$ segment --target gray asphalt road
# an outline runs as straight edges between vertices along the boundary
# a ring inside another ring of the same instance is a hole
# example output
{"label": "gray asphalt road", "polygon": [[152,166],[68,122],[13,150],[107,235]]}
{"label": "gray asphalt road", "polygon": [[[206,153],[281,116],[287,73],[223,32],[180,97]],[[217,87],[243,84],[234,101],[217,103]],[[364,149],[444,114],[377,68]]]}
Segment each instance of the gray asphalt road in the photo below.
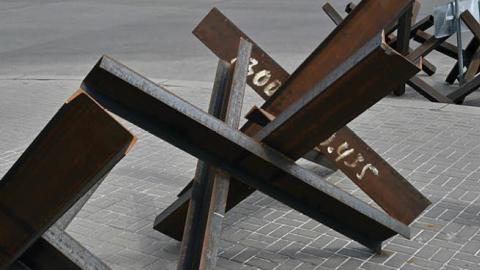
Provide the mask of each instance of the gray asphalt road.
{"label": "gray asphalt road", "polygon": [[[138,0],[134,1],[118,0],[89,0],[79,1],[57,0],[0,0],[0,76],[84,76],[102,54],[109,54],[150,77],[189,80],[212,80],[216,58],[190,33],[194,27],[213,6],[217,6],[240,27],[289,70],[293,70],[328,34],[334,26],[321,9],[325,0],[248,0],[225,0],[221,1],[209,0]],[[424,0],[421,15],[431,12],[433,2],[438,3],[447,2],[444,0]],[[348,1],[343,0],[331,1],[340,11]]]}

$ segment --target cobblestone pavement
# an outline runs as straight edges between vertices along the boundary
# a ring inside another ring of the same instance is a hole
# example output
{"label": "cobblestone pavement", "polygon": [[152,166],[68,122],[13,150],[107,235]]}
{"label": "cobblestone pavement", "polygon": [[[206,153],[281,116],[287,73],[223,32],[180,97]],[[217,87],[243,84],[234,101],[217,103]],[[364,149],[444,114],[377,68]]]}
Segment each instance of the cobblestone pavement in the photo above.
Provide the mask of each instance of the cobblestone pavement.
{"label": "cobblestone pavement", "polygon": [[[221,258],[217,269],[409,269],[480,269],[480,108],[439,104],[418,101],[386,98],[348,125],[356,132],[434,203],[412,226],[413,240],[395,237],[385,243],[382,255],[372,254],[369,250],[299,213],[258,192],[228,213],[222,238]],[[115,269],[175,269],[179,243],[153,230],[152,226],[155,216],[174,200],[177,194],[193,175],[197,160],[149,134],[129,125],[139,140],[128,156],[118,164],[68,228],[69,233]],[[79,86],[79,78],[65,78],[52,80],[39,78],[33,79],[3,79],[0,106],[1,141],[0,146],[0,175],[5,172],[66,99]],[[173,92],[206,110],[210,92],[210,83],[156,80]],[[325,170],[301,160],[300,165],[310,168],[336,185],[369,202],[368,198],[341,173]],[[244,111],[260,101],[252,92],[248,91]]]}

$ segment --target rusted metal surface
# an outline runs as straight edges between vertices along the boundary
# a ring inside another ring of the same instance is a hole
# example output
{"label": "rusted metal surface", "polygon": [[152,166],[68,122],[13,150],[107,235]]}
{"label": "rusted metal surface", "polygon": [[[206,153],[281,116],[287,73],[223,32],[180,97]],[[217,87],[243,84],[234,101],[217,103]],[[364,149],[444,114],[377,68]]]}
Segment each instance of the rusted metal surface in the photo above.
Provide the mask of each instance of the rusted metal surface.
{"label": "rusted metal surface", "polygon": [[[218,58],[231,63],[235,62],[236,52],[240,38],[247,40],[253,44],[253,49],[250,61],[247,83],[256,93],[266,100],[288,80],[289,74],[272,58],[245,34],[215,7],[205,17],[193,31],[194,35],[216,54]],[[337,169],[329,162],[324,159],[309,159],[311,161],[333,170]]]}
{"label": "rusted metal surface", "polygon": [[[228,62],[235,62],[236,54],[238,47],[239,39],[239,35],[233,35],[230,33],[242,32],[217,9],[213,8],[192,33],[203,42],[209,42],[208,47],[215,52],[219,58]],[[269,97],[282,86],[282,82],[285,82],[290,75],[254,42],[244,35],[242,37],[254,45],[251,57],[249,70],[247,80],[248,85],[254,89],[259,95],[265,99]],[[263,63],[263,68],[259,70],[256,66],[259,62]],[[210,40],[216,40],[212,44]],[[227,51],[225,48],[229,48]]]}
{"label": "rusted metal surface", "polygon": [[77,269],[100,270],[106,270],[110,268],[88,250],[71,237],[68,233],[64,231],[99,186],[105,177],[99,181],[80,199],[53,225],[30,247],[22,255],[17,261],[30,268],[38,270],[45,269]]}
{"label": "rusted metal surface", "polygon": [[473,80],[477,74],[479,70],[480,66],[480,49],[479,47],[473,56],[468,66],[467,70],[465,74],[464,79],[467,82]]}
{"label": "rusted metal surface", "polygon": [[[469,43],[465,49],[463,54],[464,60],[464,65],[468,67],[475,53],[480,47],[480,42],[475,38],[473,38]],[[455,66],[452,68],[448,75],[445,81],[449,84],[453,84],[457,79],[459,74],[458,67],[458,62],[456,62]]]}
{"label": "rusted metal surface", "polygon": [[[412,61],[417,61],[434,49],[445,48],[440,50],[444,51],[444,50],[453,55],[457,55],[456,47],[452,48],[451,44],[447,43],[444,38],[438,39],[432,35],[422,32],[433,25],[433,16],[428,16],[415,24],[410,31],[410,35],[414,37],[414,39],[423,44],[419,47],[410,51],[407,57]],[[441,93],[417,76],[415,76],[408,81],[407,84],[420,94],[432,102],[453,103],[451,99]],[[354,3],[349,3],[346,8],[346,12],[350,12],[356,7]],[[396,43],[395,37],[392,37],[391,41],[394,45]],[[424,63],[424,58],[420,61]]]}
{"label": "rusted metal surface", "polygon": [[407,84],[420,94],[430,101],[434,102],[449,103],[454,103],[451,99],[444,95],[439,92],[423,80],[417,76],[415,76],[408,81]]}
{"label": "rusted metal surface", "polygon": [[311,172],[295,164],[295,162],[276,150],[245,135],[183,100],[112,59],[103,57],[85,79],[82,88],[86,89],[97,101],[112,112],[204,161],[225,170],[237,179],[256,188],[275,199],[303,213],[375,251],[381,250],[381,242],[398,233],[406,237],[410,236],[409,228],[405,225],[327,182]]}
{"label": "rusted metal surface", "polygon": [[[230,179],[230,174],[201,163],[198,167],[209,170],[203,178],[196,177],[193,183],[191,198],[184,231],[184,237],[180,251],[180,258],[177,269],[213,269],[216,264],[218,249],[218,244],[221,235],[223,218],[225,211]],[[234,70],[226,61],[220,60],[210,103],[209,113],[225,122],[230,127],[238,129],[240,119],[252,45],[247,41],[241,40],[237,59]]]}
{"label": "rusted metal surface", "polygon": [[[7,173],[0,182],[0,242],[0,269],[5,269],[12,263],[70,208],[84,194],[93,186],[121,159],[134,143],[135,138],[82,91],[78,91],[66,103],[53,118]],[[24,200],[25,196],[29,197],[28,201]]]}
{"label": "rusted metal surface", "polygon": [[[477,75],[479,71],[480,63],[480,25],[468,10],[461,14],[462,21],[464,22],[471,31],[474,36],[468,45],[464,52],[464,65],[467,66],[467,71],[465,77],[465,84],[448,95],[447,97],[456,103],[459,104],[463,103],[464,99],[480,87],[480,80]],[[459,73],[455,65],[448,75],[446,81],[451,84],[455,82]]]}
{"label": "rusted metal surface", "polygon": [[432,37],[409,53],[406,56],[410,61],[415,62],[422,57],[427,55],[446,40],[450,37],[448,36],[440,38]]}
{"label": "rusted metal surface", "polygon": [[[398,33],[396,45],[396,50],[401,54],[405,56],[409,54],[410,48],[410,35],[412,23],[413,2],[406,11],[402,15],[399,19],[398,24],[398,28],[397,33]],[[397,96],[404,95],[405,91],[405,83],[399,87],[393,90],[393,93]]]}
{"label": "rusted metal surface", "polygon": [[[192,186],[191,198],[189,202],[186,220],[184,228],[184,237],[181,243],[179,261],[176,269],[199,269],[199,265],[201,259],[200,255],[205,237],[210,204],[210,199],[213,193],[212,188],[215,175],[215,169],[211,166],[203,161],[199,160],[197,164],[196,171]],[[216,74],[215,81],[209,108],[209,113],[213,116],[218,118],[224,120],[224,116],[225,107],[229,105],[224,103],[228,101],[227,97],[230,95],[231,65],[221,60],[218,65]]]}
{"label": "rusted metal surface", "polygon": [[[419,1],[415,1],[413,5],[411,24],[410,33],[409,32],[410,38],[414,36],[417,31],[422,31],[426,30],[434,25],[433,16],[427,16],[421,20],[415,23],[417,16],[413,14],[417,12],[420,5]],[[422,66],[422,70],[429,76],[433,75],[436,71],[436,67],[426,59],[421,59]],[[397,40],[398,40],[397,36],[392,33],[386,36],[386,40],[389,45],[393,47],[397,47]],[[348,14],[357,6],[353,3],[348,3],[345,10]],[[334,9],[334,8],[330,6],[332,10],[328,12],[334,12],[338,14]],[[336,25],[338,25],[338,20],[333,20]],[[409,52],[413,51],[413,49],[409,48]],[[405,55],[407,53],[401,53]],[[338,17],[341,18],[339,14]]]}
{"label": "rusted metal surface", "polygon": [[[218,170],[212,187],[212,193],[206,230],[206,236],[203,242],[203,247],[201,255],[200,269],[214,269],[217,261],[217,257],[221,235],[223,219],[227,202],[230,183],[230,175],[226,172]],[[225,109],[225,124],[234,129],[239,129],[247,78],[249,62],[253,46],[247,41],[240,39],[239,48],[237,59],[233,73],[232,82],[229,100]]]}
{"label": "rusted metal surface", "polygon": [[[380,201],[386,199],[382,194],[382,189],[395,183],[392,187],[393,192],[386,192],[393,195],[393,202],[398,195],[398,201],[405,201],[405,203],[399,203],[396,210],[390,207],[389,203],[385,204],[387,211],[393,216],[408,224],[420,214],[429,204],[428,200],[415,189],[376,153],[348,128],[344,127],[337,134],[338,140],[348,144],[353,148],[362,152],[356,152],[356,158],[360,153],[365,162],[364,166],[370,164],[377,165],[387,172],[385,174],[387,180],[381,180],[386,185],[376,191],[375,183],[380,182],[376,178],[365,182],[360,186],[381,205],[385,205]],[[178,232],[173,225],[184,220],[184,207],[182,203],[187,199],[182,195],[179,199],[164,212],[157,217],[154,228],[176,239],[181,240],[181,232]],[[328,152],[328,146],[319,147],[327,156],[331,160],[341,168],[354,182],[359,180],[356,177],[358,168],[352,168],[351,164],[347,162],[350,166],[344,164],[345,160],[337,161],[337,157]],[[239,186],[235,191],[235,199],[230,200],[238,202],[242,200],[254,191],[244,186]],[[245,36],[237,27],[229,29],[221,28],[225,30],[229,30],[229,32],[222,32],[226,35],[232,35],[233,29],[238,34],[237,38]],[[220,21],[212,21],[209,19],[202,20],[214,22],[217,25],[226,20],[219,16]],[[215,43],[215,40],[204,40],[205,44]],[[196,31],[208,26],[196,27]],[[228,48],[222,48],[223,52],[229,50]],[[258,68],[263,68],[261,61]],[[355,157],[348,157],[348,159],[352,158],[354,163]],[[411,208],[404,206],[411,205]],[[212,12],[206,17],[211,16]],[[235,206],[232,202],[231,207]],[[220,53],[214,51],[217,55]],[[408,196],[408,199],[403,196]]]}
{"label": "rusted metal surface", "polygon": [[[472,33],[475,39],[479,42],[480,42],[480,25],[472,14],[468,11],[468,10],[461,14],[461,18],[462,20]],[[467,82],[473,79],[479,71],[480,63],[480,48],[478,48],[474,54],[473,54],[469,64],[468,65],[467,71],[464,77],[465,81]]]}
{"label": "rusted metal surface", "polygon": [[[418,68],[384,43],[382,34],[379,34],[364,46],[354,55],[343,63],[334,71],[312,88],[308,94],[300,98],[288,108],[280,113],[274,121],[255,134],[256,138],[279,150],[288,156],[297,159],[307,153],[317,145],[326,140],[332,135],[332,131],[336,132],[368,108],[387,95],[389,91],[400,85],[419,72]],[[397,74],[393,78],[388,74]]]}
{"label": "rusted metal surface", "polygon": [[[437,47],[436,46],[435,50],[441,53],[454,59],[457,59],[458,57],[457,51],[457,47],[449,42],[445,41]],[[434,35],[432,35],[421,30],[418,30],[414,33],[413,38],[414,40],[420,43],[423,43],[432,37]]]}
{"label": "rusted metal surface", "polygon": [[55,225],[54,225],[19,258],[19,261],[31,269],[40,270],[68,270],[72,269],[93,270],[109,270],[110,268],[84,247],[71,236],[67,233]]}
{"label": "rusted metal surface", "polygon": [[[268,100],[261,108],[273,114],[279,114],[321,81],[349,58],[356,52],[385,28],[385,26],[393,22],[409,7],[411,0],[364,0],[359,5],[314,51],[301,65],[292,75],[286,83],[274,94],[274,98]],[[342,47],[337,45],[342,43]]]}
{"label": "rusted metal surface", "polygon": [[343,19],[339,13],[332,7],[330,3],[326,2],[322,8],[324,11],[329,17],[336,25],[340,24],[343,20]]}
{"label": "rusted metal surface", "polygon": [[448,98],[452,99],[454,102],[459,104],[463,102],[465,98],[466,97],[475,91],[480,87],[480,77],[478,76],[463,85],[458,89],[448,95]]}

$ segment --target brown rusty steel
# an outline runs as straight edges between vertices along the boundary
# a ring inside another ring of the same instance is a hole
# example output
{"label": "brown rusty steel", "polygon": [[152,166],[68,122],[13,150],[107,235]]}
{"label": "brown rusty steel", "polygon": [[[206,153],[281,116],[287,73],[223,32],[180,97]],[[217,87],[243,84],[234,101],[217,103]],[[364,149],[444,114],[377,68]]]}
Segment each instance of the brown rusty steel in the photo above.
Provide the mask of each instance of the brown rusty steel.
{"label": "brown rusty steel", "polygon": [[[458,51],[456,46],[446,41],[439,46],[435,48],[435,50],[451,58],[456,59],[458,58]],[[433,35],[430,34],[420,30],[417,30],[414,34],[412,39],[420,43],[424,43],[426,40],[430,39]]]}
{"label": "brown rusty steel", "polygon": [[[414,25],[413,24],[410,34],[415,40],[420,41],[414,38],[419,35],[427,39],[421,40],[422,45],[418,48],[410,51],[408,58],[414,61],[418,60],[433,50],[442,47],[450,48],[444,38],[438,39],[431,35],[423,32],[425,30],[433,25],[433,16],[428,16]],[[444,95],[416,75],[407,82],[410,87],[430,101],[434,102],[453,103],[453,101],[448,97]],[[348,3],[346,9],[347,13],[352,11],[356,6],[354,3]],[[396,37],[391,36],[394,43],[396,42]],[[457,53],[455,48],[454,54],[458,54]],[[421,63],[425,61],[420,61]],[[427,75],[428,71],[426,71]]]}
{"label": "brown rusty steel", "polygon": [[[410,38],[414,36],[417,31],[422,31],[426,30],[431,27],[434,23],[434,18],[430,15],[415,23],[416,17],[414,13],[418,12],[418,10],[420,3],[416,0],[413,5],[412,18],[412,25],[410,29]],[[426,59],[421,59],[422,69],[429,76],[433,75],[436,71],[436,67]],[[397,36],[391,33],[385,38],[388,44],[393,47],[397,47]],[[348,3],[345,10],[348,14],[357,6],[353,3]],[[337,13],[333,7],[326,9],[326,12],[333,12]],[[332,19],[334,23],[338,25],[338,20],[334,20]],[[409,52],[414,50],[409,48]],[[330,19],[333,17],[329,15]],[[337,17],[342,18],[338,15]]]}
{"label": "brown rusty steel", "polygon": [[410,61],[415,62],[418,60],[422,57],[427,55],[446,40],[450,37],[448,36],[440,38],[433,37],[428,40],[412,51],[407,54],[406,56]]}
{"label": "brown rusty steel", "polygon": [[395,21],[409,6],[411,0],[364,0],[359,5],[327,38],[323,41],[292,75],[284,85],[274,94],[274,98],[270,99],[261,107],[272,114],[279,114],[303,95],[354,54],[358,50],[385,28],[385,26]]}
{"label": "brown rusty steel", "polygon": [[[461,18],[462,20],[472,33],[475,39],[480,42],[480,25],[471,13],[467,10],[461,14]],[[476,52],[473,54],[464,77],[464,80],[467,82],[475,78],[476,74],[479,72],[480,64],[480,48],[478,48]]]}
{"label": "brown rusty steel", "polygon": [[[107,57],[103,57],[85,79],[82,88],[86,89],[97,101],[112,112],[204,161],[225,170],[237,179],[256,188],[275,199],[303,213],[375,251],[380,251],[382,242],[396,234],[400,234],[406,237],[410,236],[409,228],[382,212],[345,192],[298,165],[292,160],[276,150],[245,135],[176,96],[119,63]],[[400,59],[410,66],[412,65],[399,56],[391,52],[379,53],[384,49],[378,48],[369,56],[384,58],[395,62]]]}
{"label": "brown rusty steel", "polygon": [[[109,171],[126,153],[135,142],[135,138],[82,91],[77,91],[57,113],[7,173],[0,182],[0,249],[0,269],[5,269],[19,257],[85,193]],[[30,200],[25,200],[26,195]]]}
{"label": "brown rusty steel", "polygon": [[[420,70],[405,58],[400,56],[384,42],[383,35],[379,34],[366,44],[354,55],[343,63],[335,70],[320,82],[307,94],[297,100],[289,107],[277,115],[276,119],[257,133],[254,137],[270,145],[290,157],[297,159],[307,153],[317,145],[328,139],[332,135],[332,131],[337,131],[389,93],[393,89],[406,81]],[[397,74],[394,78],[388,76],[390,74]],[[264,110],[269,111],[265,106],[261,106]],[[297,77],[293,75],[289,82]]]}
{"label": "brown rusty steel", "polygon": [[21,256],[17,261],[22,263],[30,269],[41,270],[63,270],[84,269],[107,270],[111,270],[108,266],[84,247],[66,232],[61,229],[55,224],[40,238],[30,247]]}
{"label": "brown rusty steel", "polygon": [[[475,38],[473,38],[464,50],[463,59],[464,57],[464,65],[468,67],[473,56],[480,46],[480,42]],[[457,80],[458,76],[458,64],[456,64],[451,70],[447,76],[446,81],[448,84],[452,84]],[[454,58],[457,59],[458,57]]]}
{"label": "brown rusty steel", "polygon": [[415,90],[415,91],[423,96],[430,101],[434,102],[449,103],[453,103],[453,101],[449,98],[438,91],[423,80],[417,76],[415,76],[408,81],[407,84]]}
{"label": "brown rusty steel", "polygon": [[[230,177],[228,173],[214,168],[205,164],[198,164],[197,171],[207,168],[206,177],[196,177],[193,182],[191,198],[184,231],[184,236],[180,250],[180,258],[177,269],[213,269],[216,264],[218,248],[229,187]],[[238,129],[240,121],[249,62],[252,46],[248,41],[242,40],[240,42],[238,57],[233,69],[227,62],[220,60],[210,102],[209,113],[223,121],[232,128]]]}
{"label": "brown rusty steel", "polygon": [[[193,34],[203,42],[213,40],[217,41],[214,43],[209,42],[209,46],[212,50],[216,51],[219,58],[228,62],[233,62],[236,56],[239,40],[239,36],[230,34],[232,29],[236,32],[242,32],[232,23],[217,9],[213,8],[198,26],[194,29]],[[251,71],[248,73],[247,82],[259,95],[265,99],[269,98],[275,91],[281,87],[282,83],[288,79],[289,73],[278,64],[254,42],[246,36],[241,36],[254,45],[251,57]],[[263,63],[263,70],[258,70],[258,72],[252,73],[257,63]],[[226,19],[226,21],[219,22],[218,18]],[[219,40],[218,35],[222,35]],[[229,48],[227,51],[225,48]]]}
{"label": "brown rusty steel", "polygon": [[329,17],[336,25],[340,24],[343,20],[342,16],[335,10],[331,4],[327,2],[324,5],[322,8],[324,11]]}
{"label": "brown rusty steel", "polygon": [[[368,194],[388,212],[393,216],[404,222],[409,223],[417,216],[428,206],[429,202],[400,175],[366,144],[348,128],[344,127],[336,133],[337,141],[348,144],[360,153],[365,153],[362,157],[369,163],[380,166],[387,172],[383,180],[382,188],[375,188],[376,178],[365,181],[360,185],[364,191]],[[217,10],[210,12],[207,16],[194,31],[195,35],[203,37],[199,33],[211,28],[210,24],[218,27],[222,27],[223,32],[216,35],[210,34],[209,39],[203,38],[203,42],[218,56],[232,54],[227,51],[232,50],[227,47],[221,49],[221,53],[217,51],[215,44],[219,43],[226,36],[230,39],[249,38],[236,27],[227,27],[233,24],[222,14]],[[331,145],[319,146],[319,149],[347,175],[354,181],[358,183],[356,176],[356,171],[351,164],[336,161],[337,157],[331,155],[328,150]],[[261,61],[257,63],[258,70],[266,69]],[[390,190],[393,192],[387,192],[391,198],[390,202],[385,202],[389,196],[385,196],[385,190]],[[396,206],[391,204],[396,201],[403,201]],[[228,22],[226,26],[221,26],[222,22]],[[402,189],[404,192],[397,192]],[[167,216],[163,215],[164,219]],[[409,197],[407,200],[405,196]],[[410,213],[406,212],[413,211]]]}
{"label": "brown rusty steel", "polygon": [[104,178],[99,181],[80,199],[53,225],[30,247],[22,255],[17,261],[31,269],[41,270],[85,269],[107,270],[111,269],[87,249],[80,244],[72,237],[68,233],[64,231],[102,182]]}
{"label": "brown rusty steel", "polygon": [[[401,54],[405,56],[409,54],[410,44],[410,34],[412,26],[413,2],[409,7],[402,15],[399,19],[398,24],[398,28],[397,33],[398,33],[396,45],[396,50]],[[401,96],[405,94],[405,83],[399,87],[393,90],[394,95]]]}
{"label": "brown rusty steel", "polygon": [[[464,99],[480,87],[480,77],[475,75],[479,72],[480,62],[480,25],[468,10],[462,13],[461,18],[465,24],[469,28],[472,33],[474,37],[470,43],[467,47],[465,55],[466,60],[464,64],[468,66],[467,72],[465,77],[466,83],[459,88],[448,95],[448,97],[456,103],[463,103]],[[477,50],[472,54],[474,49]],[[452,71],[449,76],[453,74]]]}

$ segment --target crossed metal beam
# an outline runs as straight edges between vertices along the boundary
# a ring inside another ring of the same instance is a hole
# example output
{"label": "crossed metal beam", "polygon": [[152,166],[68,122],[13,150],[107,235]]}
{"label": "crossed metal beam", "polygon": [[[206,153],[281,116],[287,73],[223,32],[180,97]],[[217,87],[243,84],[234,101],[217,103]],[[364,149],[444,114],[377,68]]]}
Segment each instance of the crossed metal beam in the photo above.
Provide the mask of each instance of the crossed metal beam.
{"label": "crossed metal beam", "polygon": [[[259,110],[269,119],[263,124],[250,121],[238,131],[244,87],[253,70],[251,60],[261,48],[241,40],[243,33],[237,32],[235,48],[239,46],[237,57],[228,59],[232,64],[220,61],[210,107],[210,115],[200,110],[109,57],[103,57],[86,77],[80,90],[66,103],[0,182],[0,269],[14,268],[19,269],[75,269],[80,268],[109,269],[90,253],[63,231],[87,199],[94,188],[131,147],[136,139],[100,108],[90,97],[114,113],[200,159],[191,189],[182,194],[181,208],[187,211],[185,217],[175,211],[177,226],[185,224],[179,269],[212,268],[215,264],[215,255],[224,212],[257,189],[375,251],[380,251],[382,242],[397,234],[410,238],[409,223],[427,207],[429,202],[375,153],[359,153],[351,163],[346,160],[356,150],[344,142],[336,148],[335,165],[342,164],[351,169],[366,161],[363,155],[373,157],[379,168],[368,162],[356,173],[354,182],[369,193],[391,216],[372,207],[338,188],[311,172],[295,164],[295,160],[312,153],[335,154],[332,145],[336,138],[344,138],[340,130],[346,130],[347,137],[369,152],[369,147],[344,126],[419,71],[418,67],[386,45],[381,30],[409,6],[409,1],[364,0],[356,11],[314,51],[293,75],[269,84],[268,71],[252,76],[251,83],[261,89],[267,101]],[[369,28],[340,50],[335,46],[345,41],[344,32],[354,32],[358,27],[353,19],[378,14]],[[382,198],[379,194],[395,196],[404,190],[402,205]],[[19,191],[28,193],[33,204],[22,202]],[[382,183],[374,183],[376,176],[383,175],[387,176]],[[236,194],[228,194],[229,186]],[[392,73],[397,75],[392,79],[387,76]],[[49,179],[44,182],[31,179]]]}
{"label": "crossed metal beam", "polygon": [[[480,25],[468,10],[461,14],[461,19],[470,30],[474,36],[464,51],[464,64],[467,69],[465,76],[465,83],[455,90],[447,95],[443,95],[423,80],[416,76],[411,79],[408,83],[412,88],[429,100],[434,102],[451,103],[461,104],[467,96],[477,90],[480,86],[480,79],[477,75],[480,70]],[[449,37],[441,38],[437,38],[425,32],[426,28],[417,28],[412,25],[411,32],[411,37],[416,41],[422,44],[416,51],[421,52],[424,56],[434,50],[436,50],[445,55],[458,60],[458,50],[456,46],[451,44],[445,40]],[[458,74],[458,62],[449,73],[446,79],[447,83],[452,84],[457,80]],[[345,11],[349,13],[357,6],[350,2],[346,7]],[[331,20],[336,22],[340,19],[336,18]],[[426,24],[427,28],[431,27],[433,24],[430,25]],[[420,25],[421,21],[415,25]],[[423,60],[423,64],[427,63]]]}
{"label": "crossed metal beam", "polygon": [[[420,61],[420,64],[426,63],[424,57],[437,48],[444,44],[448,37],[441,38],[437,38],[424,32],[424,31],[433,26],[433,16],[428,16],[416,23],[411,27],[403,21],[401,25],[402,30],[398,33],[405,33],[407,28],[409,31],[409,35],[402,35],[403,45],[407,44],[407,40],[419,33],[425,37],[427,37],[422,44],[422,45],[414,50],[407,50],[409,51],[403,54],[412,61]],[[414,76],[406,83],[420,94],[429,100],[434,102],[453,103],[451,99],[441,93],[432,87],[418,76]],[[354,3],[348,3],[345,10],[349,14],[358,8]],[[403,17],[409,17],[412,12],[410,8],[404,12]],[[393,35],[393,41],[397,42],[395,38]],[[392,35],[388,36],[392,38]],[[333,7],[330,9],[334,10]]]}
{"label": "crossed metal beam", "polygon": [[[392,216],[408,224],[422,212],[430,204],[427,200],[365,143],[347,127],[343,127],[334,134],[329,134],[328,139],[315,147],[328,158],[339,168]],[[260,78],[259,74],[270,77],[269,81],[279,85],[284,85],[283,78],[287,78],[289,74],[256,44],[221,13],[216,9],[212,9],[209,13],[195,29],[194,34],[204,43],[220,58],[227,61],[235,60],[235,40],[243,38],[253,43],[250,74],[246,82],[258,93],[272,93],[267,80],[259,84]],[[179,195],[177,200],[156,218],[154,228],[178,240],[182,240],[182,230],[190,194],[187,187]],[[233,180],[231,189],[235,191],[230,195],[227,205],[228,210],[244,199],[254,191],[251,187],[237,183]],[[369,164],[373,168],[381,170],[380,177],[363,169]],[[292,132],[288,139],[295,137],[297,132]],[[298,136],[299,140],[303,140],[302,136]],[[389,87],[384,85],[384,89]]]}
{"label": "crossed metal beam", "polygon": [[[336,91],[339,96],[343,96],[342,92],[355,96],[362,93],[363,89],[354,90],[343,87],[364,76],[362,63],[375,62],[384,68],[393,67],[399,68],[405,72],[399,74],[399,81],[405,80],[419,70],[404,58],[390,50],[385,48],[383,43],[373,40],[360,50],[364,57],[350,59],[338,72],[313,88],[310,94],[303,97],[263,129],[273,130],[270,136],[263,132],[267,139],[262,143],[232,128],[216,118],[200,110],[119,63],[108,57],[103,57],[85,79],[82,87],[102,105],[114,113],[200,159],[227,172],[238,180],[253,187],[376,251],[380,250],[382,241],[398,233],[409,238],[409,227],[323,180],[318,176],[299,166],[291,159],[267,144],[268,138],[277,138],[277,128],[295,119],[302,123],[301,117],[324,110],[322,101],[329,101],[320,93],[331,92],[337,85],[337,76],[344,72],[341,91]],[[347,102],[338,112],[346,117],[340,122],[347,122],[363,111],[366,106],[351,108]],[[388,93],[383,87],[374,87],[369,90],[377,100]],[[317,135],[321,138],[331,132],[320,130]],[[316,104],[316,106],[299,106],[302,104]],[[257,136],[260,141],[263,136]]]}
{"label": "crossed metal beam", "polygon": [[0,182],[0,255],[0,269],[110,269],[65,232],[65,228],[88,198],[91,192],[120,159],[127,153],[135,141],[135,137],[97,105],[85,92],[79,90],[67,101],[7,173]]}

